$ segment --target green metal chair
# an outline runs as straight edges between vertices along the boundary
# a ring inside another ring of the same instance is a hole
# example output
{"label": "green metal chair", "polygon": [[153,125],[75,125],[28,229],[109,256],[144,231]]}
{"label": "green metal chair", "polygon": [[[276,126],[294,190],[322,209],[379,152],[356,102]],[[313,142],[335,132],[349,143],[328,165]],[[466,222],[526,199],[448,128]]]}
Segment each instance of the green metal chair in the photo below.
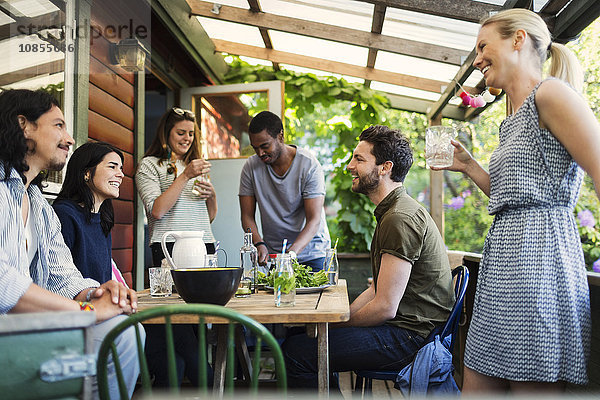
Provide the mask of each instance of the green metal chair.
{"label": "green metal chair", "polygon": [[285,366],[282,353],[278,343],[271,333],[261,324],[249,317],[222,306],[207,304],[183,304],[162,306],[142,311],[131,315],[124,321],[111,330],[105,338],[99,351],[97,366],[97,374],[99,394],[101,399],[110,399],[107,375],[108,355],[112,355],[115,365],[121,399],[128,399],[128,395],[114,342],[119,335],[130,326],[134,326],[136,334],[140,369],[141,384],[144,395],[152,392],[151,381],[138,324],[153,318],[164,317],[165,321],[169,383],[171,393],[179,393],[171,318],[174,314],[193,314],[199,316],[198,329],[199,351],[199,390],[200,394],[208,395],[207,388],[207,350],[205,317],[219,317],[228,321],[227,336],[227,347],[225,381],[225,392],[229,395],[233,394],[234,381],[235,337],[235,329],[236,323],[242,325],[256,336],[257,343],[252,362],[252,373],[249,388],[251,394],[256,394],[258,389],[258,375],[260,371],[260,362],[261,350],[263,342],[270,350],[275,363],[275,369],[278,391],[285,396],[287,385]]}

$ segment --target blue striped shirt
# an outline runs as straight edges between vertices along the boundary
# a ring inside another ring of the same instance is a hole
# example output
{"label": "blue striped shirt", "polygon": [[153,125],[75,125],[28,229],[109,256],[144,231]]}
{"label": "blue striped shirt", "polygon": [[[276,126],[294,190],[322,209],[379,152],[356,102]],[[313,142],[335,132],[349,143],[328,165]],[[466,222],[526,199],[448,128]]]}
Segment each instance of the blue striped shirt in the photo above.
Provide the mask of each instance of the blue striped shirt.
{"label": "blue striped shirt", "polygon": [[24,226],[21,214],[21,206],[25,187],[19,174],[13,169],[8,179],[4,180],[5,175],[4,168],[0,167],[0,314],[4,314],[12,309],[27,290],[32,282],[45,289],[71,299],[87,288],[98,287],[99,283],[91,279],[84,279],[79,271],[74,265],[70,251],[64,242],[58,217],[37,186],[31,185],[27,188],[30,204],[30,215],[38,241],[37,252],[31,264],[27,268],[26,253],[21,245],[24,238]]}

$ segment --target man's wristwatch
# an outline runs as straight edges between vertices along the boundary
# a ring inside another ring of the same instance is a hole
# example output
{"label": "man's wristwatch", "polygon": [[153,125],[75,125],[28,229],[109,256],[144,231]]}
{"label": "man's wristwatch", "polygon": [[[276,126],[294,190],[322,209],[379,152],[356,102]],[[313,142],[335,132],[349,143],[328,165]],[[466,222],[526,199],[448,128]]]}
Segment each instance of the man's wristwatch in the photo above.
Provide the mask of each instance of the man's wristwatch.
{"label": "man's wristwatch", "polygon": [[261,245],[265,245],[263,246],[267,247],[267,244],[263,241],[261,241],[253,244],[255,245],[253,246],[257,247]]}

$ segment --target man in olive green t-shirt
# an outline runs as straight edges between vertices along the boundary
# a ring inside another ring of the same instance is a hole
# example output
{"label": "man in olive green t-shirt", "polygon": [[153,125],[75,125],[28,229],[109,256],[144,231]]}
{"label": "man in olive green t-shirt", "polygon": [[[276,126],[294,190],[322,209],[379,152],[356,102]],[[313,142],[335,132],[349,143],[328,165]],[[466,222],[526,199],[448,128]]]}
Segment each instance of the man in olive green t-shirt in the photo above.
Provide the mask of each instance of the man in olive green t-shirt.
{"label": "man in olive green t-shirt", "polygon": [[[426,210],[406,193],[403,182],[413,162],[409,141],[400,132],[384,126],[372,126],[362,132],[347,169],[353,177],[352,191],[367,195],[376,206],[375,213],[377,224],[371,245],[371,260],[373,276],[373,285],[360,294],[351,305],[349,321],[335,325],[329,333],[330,351],[330,371],[336,372],[366,369],[400,370],[410,362],[432,329],[445,322],[455,301],[450,267],[444,243],[434,222]],[[289,387],[317,388],[317,362],[316,341],[304,334],[290,337],[283,344]]]}

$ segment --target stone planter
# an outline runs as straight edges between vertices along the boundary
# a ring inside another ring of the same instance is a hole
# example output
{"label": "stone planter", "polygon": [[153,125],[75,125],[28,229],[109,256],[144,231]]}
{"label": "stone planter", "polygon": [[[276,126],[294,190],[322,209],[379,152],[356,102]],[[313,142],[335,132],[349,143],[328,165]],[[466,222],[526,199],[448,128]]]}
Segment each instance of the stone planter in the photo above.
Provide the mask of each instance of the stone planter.
{"label": "stone planter", "polygon": [[368,278],[372,276],[371,264],[370,259],[370,254],[366,253],[338,253],[339,273],[339,277],[347,280],[348,293],[350,302],[351,302],[368,287]]}

